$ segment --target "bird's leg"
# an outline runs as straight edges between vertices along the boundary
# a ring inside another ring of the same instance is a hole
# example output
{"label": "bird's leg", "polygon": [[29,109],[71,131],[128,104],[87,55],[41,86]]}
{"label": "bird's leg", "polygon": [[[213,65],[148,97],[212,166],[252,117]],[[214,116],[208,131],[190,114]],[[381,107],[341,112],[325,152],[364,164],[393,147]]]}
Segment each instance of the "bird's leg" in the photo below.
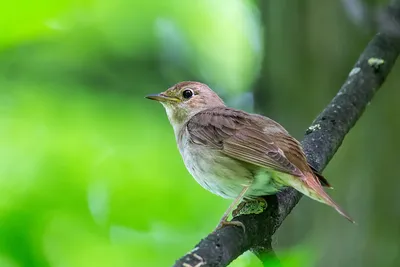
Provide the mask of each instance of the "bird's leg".
{"label": "bird's leg", "polygon": [[235,225],[243,228],[244,232],[245,231],[245,227],[242,222],[236,221],[227,221],[228,216],[230,215],[232,211],[236,206],[237,204],[241,202],[244,196],[248,189],[249,189],[250,185],[245,185],[239,195],[233,201],[225,212],[218,225],[216,228],[216,230],[217,230],[227,225]]}

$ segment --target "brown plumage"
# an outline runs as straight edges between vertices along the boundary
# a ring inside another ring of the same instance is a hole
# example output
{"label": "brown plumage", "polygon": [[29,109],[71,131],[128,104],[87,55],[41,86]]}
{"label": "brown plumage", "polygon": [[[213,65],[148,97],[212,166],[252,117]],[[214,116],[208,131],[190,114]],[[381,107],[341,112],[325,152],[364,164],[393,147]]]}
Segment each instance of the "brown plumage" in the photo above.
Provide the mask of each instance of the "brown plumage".
{"label": "brown plumage", "polygon": [[[322,185],[331,187],[324,177],[309,166],[299,142],[288,134],[286,130],[276,122],[266,117],[226,107],[222,100],[210,89],[206,85],[195,82],[183,82],[172,87],[163,93],[148,97],[159,101],[164,105],[176,135],[178,146],[188,170],[203,187],[221,196],[229,198],[235,198],[235,204],[243,198],[250,199],[264,195],[276,193],[284,187],[289,186],[314,199],[334,207],[337,211],[351,221],[353,221],[328,195],[323,189]],[[224,221],[232,208],[233,204],[223,217]]]}

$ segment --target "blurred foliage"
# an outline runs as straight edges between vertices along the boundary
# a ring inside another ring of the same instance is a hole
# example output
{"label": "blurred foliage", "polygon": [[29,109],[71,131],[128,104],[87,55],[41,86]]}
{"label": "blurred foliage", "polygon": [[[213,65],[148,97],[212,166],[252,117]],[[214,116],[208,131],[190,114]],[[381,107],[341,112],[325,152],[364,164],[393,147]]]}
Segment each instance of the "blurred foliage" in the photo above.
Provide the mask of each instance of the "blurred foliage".
{"label": "blurred foliage", "polygon": [[[350,20],[340,19],[345,13],[340,3],[320,3],[316,1],[268,1],[255,3],[249,0],[147,1],[64,0],[56,2],[47,0],[31,1],[0,2],[0,189],[0,267],[39,266],[169,266],[214,228],[229,202],[207,192],[197,185],[184,168],[175,144],[173,133],[161,106],[143,99],[144,94],[160,92],[180,80],[200,80],[208,83],[233,106],[252,110],[253,98],[249,92],[254,86],[256,108],[281,122],[299,137],[312,119],[329,100],[341,84],[370,35],[351,24]],[[369,222],[356,229],[326,207],[306,201],[287,220],[277,239],[278,254],[285,266],[373,266],[384,261],[384,266],[395,266],[400,262],[397,224],[400,214],[399,207],[386,194],[383,186],[374,185],[373,178],[397,177],[386,165],[395,159],[391,147],[399,144],[395,134],[400,128],[397,117],[399,111],[392,95],[399,80],[392,78],[388,83],[386,96],[377,101],[377,106],[349,137],[327,172],[328,177],[338,177],[333,183],[340,193],[333,193],[356,219]],[[230,266],[262,266],[252,253],[246,253]],[[377,242],[382,251],[372,259],[363,259],[369,250],[368,244]],[[378,213],[373,209],[386,210],[378,216],[393,218],[392,224],[376,218]],[[387,225],[387,232],[380,232],[381,225]],[[384,200],[385,206],[378,206],[378,198]],[[368,143],[376,153],[365,150]],[[353,178],[351,184],[344,179],[349,176]],[[369,122],[378,126],[371,129]],[[342,254],[340,261],[333,261]]]}

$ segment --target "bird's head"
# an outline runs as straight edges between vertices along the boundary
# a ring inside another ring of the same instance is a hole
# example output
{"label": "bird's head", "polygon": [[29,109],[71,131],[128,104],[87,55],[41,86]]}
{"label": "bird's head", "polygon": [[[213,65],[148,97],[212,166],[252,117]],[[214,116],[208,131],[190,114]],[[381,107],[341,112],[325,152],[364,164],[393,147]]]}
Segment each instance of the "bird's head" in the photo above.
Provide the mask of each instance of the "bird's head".
{"label": "bird's head", "polygon": [[171,87],[162,93],[146,96],[146,98],[160,102],[164,107],[171,123],[175,130],[175,131],[179,128],[194,115],[199,112],[209,108],[221,106],[225,106],[225,105],[221,98],[206,85],[199,82],[185,81],[187,82],[181,82]]}

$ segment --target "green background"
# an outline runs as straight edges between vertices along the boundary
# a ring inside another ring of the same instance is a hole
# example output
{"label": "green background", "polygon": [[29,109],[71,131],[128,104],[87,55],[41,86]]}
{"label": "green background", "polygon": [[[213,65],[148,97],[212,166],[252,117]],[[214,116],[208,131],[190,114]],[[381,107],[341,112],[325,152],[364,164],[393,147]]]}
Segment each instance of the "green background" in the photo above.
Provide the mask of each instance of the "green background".
{"label": "green background", "polygon": [[[230,106],[264,114],[279,122],[300,140],[306,128],[336,93],[374,32],[366,13],[360,15],[350,6],[339,1],[294,0],[266,1],[213,0],[192,1],[174,0],[152,1],[118,0],[52,1],[17,0],[0,2],[0,267],[38,266],[123,266],[169,266],[212,230],[230,202],[203,190],[186,171],[176,147],[174,135],[161,105],[142,98],[147,94],[161,92],[182,79],[206,82],[222,96]],[[357,226],[350,224],[330,208],[304,198],[286,220],[274,239],[274,247],[285,266],[400,266],[400,216],[398,160],[400,121],[400,70],[397,64],[382,89],[348,137],[324,173],[336,189],[330,193],[358,222]],[[246,253],[230,266],[263,266],[252,253]],[[367,1],[370,12],[384,2]]]}

